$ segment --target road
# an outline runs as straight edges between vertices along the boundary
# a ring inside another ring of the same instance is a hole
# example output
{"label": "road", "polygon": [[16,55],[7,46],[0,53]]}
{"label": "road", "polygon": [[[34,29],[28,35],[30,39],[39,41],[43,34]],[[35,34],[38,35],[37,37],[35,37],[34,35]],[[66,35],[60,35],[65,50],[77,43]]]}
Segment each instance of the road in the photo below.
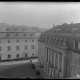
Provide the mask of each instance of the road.
{"label": "road", "polygon": [[37,78],[41,78],[41,75],[37,75],[36,73],[36,69],[32,69],[31,66],[31,64],[29,63],[24,63],[20,64],[6,65],[0,66],[0,75],[1,77],[12,78],[24,78],[22,77],[27,78],[31,78],[29,77]]}

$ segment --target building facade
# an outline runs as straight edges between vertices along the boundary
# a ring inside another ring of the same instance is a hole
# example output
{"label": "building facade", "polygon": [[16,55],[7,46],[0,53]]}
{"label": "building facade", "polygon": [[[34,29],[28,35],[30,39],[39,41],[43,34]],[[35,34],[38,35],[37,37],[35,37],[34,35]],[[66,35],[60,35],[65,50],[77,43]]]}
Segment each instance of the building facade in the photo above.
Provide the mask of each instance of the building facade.
{"label": "building facade", "polygon": [[33,31],[33,30],[29,32],[29,31],[30,30],[26,31],[26,28],[25,28],[21,30],[18,30],[21,28],[6,28],[8,29],[4,32],[0,32],[0,62],[5,62],[6,60],[9,61],[14,61],[16,59],[26,59],[30,57],[38,57],[38,40],[37,42],[39,35],[40,37],[40,32]]}
{"label": "building facade", "polygon": [[[80,53],[79,55],[80,51],[80,36],[79,36],[80,34],[75,31],[76,32],[75,35],[73,30],[72,32],[73,28],[72,30],[71,28],[71,32],[69,28],[69,31],[67,27],[67,31],[63,26],[71,26],[76,24],[68,24],[70,25],[65,24],[65,25],[58,26],[60,27],[62,26],[63,28],[58,29],[56,26],[54,30],[54,28],[47,31],[41,34],[40,38],[39,36],[38,44],[39,46],[38,55],[39,59],[38,57],[39,64],[44,66],[44,71],[48,74],[50,79],[55,79],[70,78],[76,78],[77,75],[80,76]],[[78,29],[77,29],[75,30],[80,30]]]}

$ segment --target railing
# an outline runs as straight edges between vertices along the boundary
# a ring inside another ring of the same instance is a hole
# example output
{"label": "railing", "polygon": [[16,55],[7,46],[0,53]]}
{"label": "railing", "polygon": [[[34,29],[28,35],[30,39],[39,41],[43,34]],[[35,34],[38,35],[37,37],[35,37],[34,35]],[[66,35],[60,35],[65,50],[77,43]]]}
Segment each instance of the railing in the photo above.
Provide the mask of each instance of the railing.
{"label": "railing", "polygon": [[27,60],[39,58],[36,56],[34,57],[26,57],[28,58],[22,57],[14,59],[10,59],[2,60],[0,62],[7,62],[18,61]]}

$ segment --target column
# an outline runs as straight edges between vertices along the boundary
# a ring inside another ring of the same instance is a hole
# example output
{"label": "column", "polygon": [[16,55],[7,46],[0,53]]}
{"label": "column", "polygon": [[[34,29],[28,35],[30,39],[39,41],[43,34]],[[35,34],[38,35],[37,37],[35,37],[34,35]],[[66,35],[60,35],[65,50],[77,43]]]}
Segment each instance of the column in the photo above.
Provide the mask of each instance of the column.
{"label": "column", "polygon": [[55,50],[54,52],[54,69],[55,67]]}
{"label": "column", "polygon": [[54,51],[52,49],[52,64],[54,67]]}
{"label": "column", "polygon": [[60,60],[59,62],[59,56],[60,54],[58,52],[58,79],[59,77],[59,66],[60,68],[59,64]]}
{"label": "column", "polygon": [[63,70],[62,65],[63,67],[62,63],[63,64],[62,60],[63,62],[62,57],[62,53],[60,51],[59,56],[59,78],[62,78],[62,71],[63,73],[62,68]]}
{"label": "column", "polygon": [[62,69],[62,74],[64,74],[64,56],[62,54],[62,66],[61,71]]}
{"label": "column", "polygon": [[52,76],[54,80],[54,50],[52,50],[52,66],[53,64],[52,72]]}
{"label": "column", "polygon": [[48,72],[49,74],[49,47],[48,49],[48,63],[47,64]]}
{"label": "column", "polygon": [[44,64],[44,71],[47,71],[47,55],[48,57],[47,53],[48,49],[46,47],[46,52]]}
{"label": "column", "polygon": [[59,69],[59,52],[58,54],[58,71]]}
{"label": "column", "polygon": [[64,52],[63,59],[63,74],[65,78],[67,75],[67,70],[66,59],[66,54]]}
{"label": "column", "polygon": [[52,64],[52,56],[53,58],[52,53],[52,48],[51,50],[51,57],[50,55],[51,62],[51,66]]}
{"label": "column", "polygon": [[49,47],[48,49],[48,64],[49,62]]}
{"label": "column", "polygon": [[54,80],[55,78],[55,50],[54,52]]}

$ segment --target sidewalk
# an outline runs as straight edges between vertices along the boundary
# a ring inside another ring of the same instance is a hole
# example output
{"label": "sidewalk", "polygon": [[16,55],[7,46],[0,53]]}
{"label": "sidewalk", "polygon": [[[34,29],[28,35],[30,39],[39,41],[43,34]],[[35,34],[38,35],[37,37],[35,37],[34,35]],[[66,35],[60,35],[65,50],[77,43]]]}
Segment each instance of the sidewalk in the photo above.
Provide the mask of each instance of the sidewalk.
{"label": "sidewalk", "polygon": [[38,59],[34,59],[30,59],[30,60],[25,60],[19,61],[6,62],[2,62],[1,61],[0,66],[6,65],[10,65],[19,64],[26,63],[30,63],[30,61],[31,60],[32,60],[33,64],[34,63],[38,61]]}
{"label": "sidewalk", "polygon": [[36,69],[40,71],[41,75],[44,79],[49,79],[49,77],[45,71],[44,73],[44,68],[40,68],[40,66],[38,64],[38,62],[36,63],[35,64]]}

